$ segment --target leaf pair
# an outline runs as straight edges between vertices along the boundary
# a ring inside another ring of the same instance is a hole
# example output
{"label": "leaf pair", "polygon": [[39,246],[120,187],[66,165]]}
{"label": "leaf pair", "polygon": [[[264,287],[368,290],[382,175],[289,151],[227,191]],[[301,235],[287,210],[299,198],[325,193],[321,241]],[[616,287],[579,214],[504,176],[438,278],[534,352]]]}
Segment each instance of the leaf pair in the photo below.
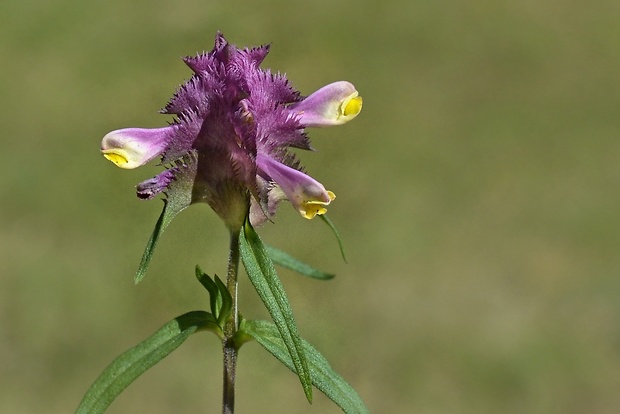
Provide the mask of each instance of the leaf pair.
{"label": "leaf pair", "polygon": [[[324,280],[332,279],[333,275],[319,271],[277,249],[265,246],[247,221],[239,238],[241,258],[251,281],[275,322],[243,320],[237,335],[245,340],[239,342],[239,346],[252,337],[286,366],[298,375],[307,399],[311,401],[313,384],[347,413],[363,414],[369,412],[359,396],[348,383],[333,370],[325,358],[313,347],[299,336],[290,305],[274,267],[274,262],[307,276]],[[224,283],[216,276],[212,279],[197,267],[195,275],[210,294],[210,313],[203,311],[189,312],[170,321],[149,338],[122,354],[107,367],[87,392],[75,414],[102,414],[115,398],[134,380],[181,345],[191,334],[203,330],[209,330],[222,337],[221,327],[232,311],[232,299]],[[171,206],[162,213],[145,253],[136,281],[140,279],[146,269],[159,235],[182,206]],[[327,222],[334,231],[333,225]]]}
{"label": "leaf pair", "polygon": [[[193,311],[180,316],[167,323],[150,337],[121,355],[107,367],[88,390],[75,414],[102,414],[113,401],[126,387],[143,373],[176,349],[191,335],[202,330],[210,330],[216,322],[211,314],[201,311]],[[353,388],[333,370],[325,358],[305,340],[300,340],[307,359],[312,384],[338,405],[347,414],[362,414],[369,413],[363,402]],[[276,326],[266,321],[243,321],[242,331],[253,338],[269,352],[295,373],[295,366]]]}

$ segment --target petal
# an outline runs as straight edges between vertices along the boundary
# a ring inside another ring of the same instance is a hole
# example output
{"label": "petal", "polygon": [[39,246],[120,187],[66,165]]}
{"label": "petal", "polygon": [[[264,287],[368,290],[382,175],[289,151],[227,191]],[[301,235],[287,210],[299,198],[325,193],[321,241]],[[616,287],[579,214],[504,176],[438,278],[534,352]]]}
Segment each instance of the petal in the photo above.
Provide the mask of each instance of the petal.
{"label": "petal", "polygon": [[362,109],[362,99],[355,88],[351,83],[344,81],[341,81],[332,83],[321,88],[300,102],[288,107],[299,116],[299,122],[306,127],[317,127],[339,125],[346,123],[356,117]]}
{"label": "petal", "polygon": [[174,126],[152,129],[134,128],[129,128],[116,130],[111,132],[104,136],[101,143],[101,151],[105,158],[116,164],[119,168],[130,169],[136,168],[145,164],[164,152],[166,148],[169,138],[174,131]]}
{"label": "petal", "polygon": [[309,176],[293,168],[287,166],[265,155],[258,154],[256,160],[258,168],[276,182],[288,199],[304,218],[310,219],[317,215],[323,214],[327,211],[326,207],[335,197],[334,193],[327,191],[323,185]]}

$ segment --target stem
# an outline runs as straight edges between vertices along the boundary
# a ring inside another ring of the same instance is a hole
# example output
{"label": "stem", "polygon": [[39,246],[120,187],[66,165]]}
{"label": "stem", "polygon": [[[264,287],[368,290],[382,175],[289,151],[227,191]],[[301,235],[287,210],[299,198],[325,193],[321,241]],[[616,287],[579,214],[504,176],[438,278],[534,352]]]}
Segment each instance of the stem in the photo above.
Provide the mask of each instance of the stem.
{"label": "stem", "polygon": [[226,284],[232,298],[232,307],[230,315],[224,326],[223,353],[223,406],[222,410],[223,414],[234,414],[234,409],[235,391],[236,365],[238,349],[234,340],[234,336],[237,331],[238,325],[237,277],[238,271],[240,254],[239,249],[239,230],[231,230],[230,248],[227,272]]}

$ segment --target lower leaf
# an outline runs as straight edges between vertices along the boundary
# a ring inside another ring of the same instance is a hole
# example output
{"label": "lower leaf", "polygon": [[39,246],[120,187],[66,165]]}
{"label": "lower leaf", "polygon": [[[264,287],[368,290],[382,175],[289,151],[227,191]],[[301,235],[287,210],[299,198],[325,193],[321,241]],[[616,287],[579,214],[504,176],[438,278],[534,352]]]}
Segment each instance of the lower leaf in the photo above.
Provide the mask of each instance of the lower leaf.
{"label": "lower leaf", "polygon": [[201,329],[212,329],[216,327],[215,320],[211,314],[203,311],[193,311],[180,316],[167,323],[150,337],[121,355],[110,364],[90,387],[77,409],[75,414],[96,414],[103,413],[116,397],[132,382],[143,373],[168,355],[177,348],[192,334]]}
{"label": "lower leaf", "polygon": [[[312,384],[341,408],[346,414],[362,414],[369,413],[367,408],[355,390],[338,374],[332,368],[326,359],[310,344],[302,339],[302,346],[308,362]],[[248,320],[243,324],[242,329],[245,333],[251,336],[262,346],[291,370],[296,373],[295,366],[282,339],[276,326],[270,322],[264,321]]]}

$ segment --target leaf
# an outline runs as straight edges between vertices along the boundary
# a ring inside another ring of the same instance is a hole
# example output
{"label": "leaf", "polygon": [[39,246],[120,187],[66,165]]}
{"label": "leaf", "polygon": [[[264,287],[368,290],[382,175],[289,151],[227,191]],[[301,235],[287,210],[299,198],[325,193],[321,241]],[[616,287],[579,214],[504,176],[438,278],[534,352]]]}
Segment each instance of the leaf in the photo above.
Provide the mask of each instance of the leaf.
{"label": "leaf", "polygon": [[240,237],[240,247],[241,257],[249,278],[270,314],[278,330],[289,353],[307,399],[310,403],[312,399],[312,389],[310,375],[298,332],[291,308],[284,290],[278,277],[272,261],[261,240],[247,220]]}
{"label": "leaf", "polygon": [[[308,362],[312,383],[346,413],[357,414],[369,413],[367,408],[355,390],[338,374],[332,368],[326,359],[311,345],[306,341],[302,339],[302,343]],[[267,321],[245,321],[242,329],[251,336],[269,352],[295,373],[295,367],[276,327]]]}
{"label": "leaf", "polygon": [[281,250],[271,246],[265,245],[266,250],[274,263],[278,265],[294,271],[302,275],[321,280],[329,280],[334,278],[335,274],[326,273],[314,268],[307,264],[302,262]]}
{"label": "leaf", "polygon": [[193,311],[180,316],[167,323],[151,336],[136,346],[130,349],[115,359],[100,375],[88,390],[76,411],[76,414],[98,414],[103,413],[116,397],[131,383],[143,373],[167,356],[178,347],[192,334],[201,329],[207,329],[215,324],[215,320],[211,314],[203,311]]}
{"label": "leaf", "polygon": [[339,233],[332,221],[325,215],[319,215],[318,217],[326,223],[330,228],[334,234],[337,240],[342,257],[345,263],[347,262],[343,243]]}
{"label": "leaf", "polygon": [[186,205],[181,205],[178,203],[170,202],[169,199],[164,199],[164,207],[151,236],[147,243],[138,269],[134,278],[134,282],[137,284],[141,281],[146,273],[154,252],[156,246],[160,236],[176,215],[188,206]]}
{"label": "leaf", "polygon": [[216,274],[214,280],[217,287],[220,293],[221,298],[221,302],[220,307],[218,311],[218,315],[217,319],[221,327],[228,318],[232,310],[233,304],[233,300],[231,295],[226,286],[220,279]]}
{"label": "leaf", "polygon": [[192,203],[192,191],[194,179],[197,171],[197,165],[195,159],[196,155],[192,152],[182,159],[175,162],[174,169],[175,170],[174,179],[167,187],[165,192],[164,207],[151,236],[146,246],[138,269],[135,276],[134,281],[137,285],[143,278],[151,261],[156,246],[160,236],[174,218],[178,214],[186,208]]}
{"label": "leaf", "polygon": [[208,275],[203,272],[199,266],[196,266],[195,273],[198,280],[207,291],[208,291],[210,299],[210,308],[211,312],[214,316],[219,321],[220,310],[222,307],[222,296],[221,292],[218,288],[217,284]]}
{"label": "leaf", "polygon": [[210,308],[212,313],[215,317],[219,325],[222,326],[224,322],[228,317],[232,309],[232,297],[226,286],[216,274],[213,280],[197,266],[196,269],[196,277],[209,293],[210,297]]}

